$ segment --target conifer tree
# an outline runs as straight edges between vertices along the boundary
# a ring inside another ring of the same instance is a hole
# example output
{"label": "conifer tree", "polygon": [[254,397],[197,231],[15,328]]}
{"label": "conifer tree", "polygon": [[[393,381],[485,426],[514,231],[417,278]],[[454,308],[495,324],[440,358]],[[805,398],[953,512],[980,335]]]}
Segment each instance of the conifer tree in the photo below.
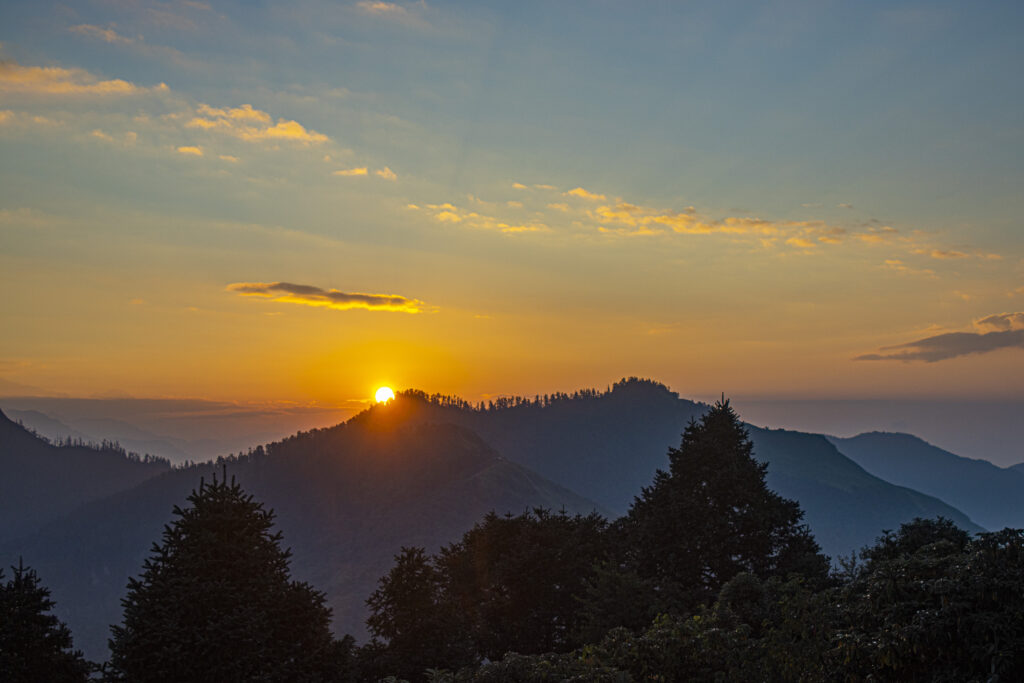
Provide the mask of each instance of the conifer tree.
{"label": "conifer tree", "polygon": [[747,431],[727,400],[716,403],[698,422],[692,421],[685,430],[679,448],[669,449],[669,472],[659,470],[652,485],[643,489],[620,526],[629,549],[629,563],[641,577],[654,580],[669,609],[684,610],[710,602],[727,581],[743,571],[761,578],[799,573],[815,581],[824,581],[829,565],[802,519],[803,513],[795,501],[785,499],[767,488],[765,481],[767,465],[753,459],[753,446]]}
{"label": "conifer tree", "polygon": [[122,624],[112,627],[110,668],[114,678],[139,683],[150,681],[332,681],[345,647],[352,648],[350,639],[337,644],[329,631],[330,609],[324,605],[324,595],[305,583],[289,579],[289,551],[280,548],[281,533],[272,531],[274,515],[234,482],[214,477],[213,484],[203,484],[188,497],[189,507],[172,511],[177,518],[165,527],[161,543],[155,543],[139,577],[129,580]]}
{"label": "conifer tree", "polygon": [[83,658],[81,651],[72,651],[72,638],[69,628],[55,616],[49,613],[55,604],[48,589],[42,585],[35,571],[26,567],[19,561],[18,567],[12,567],[13,578],[5,583],[0,569],[0,679],[8,683],[36,683],[43,681],[58,683],[87,681],[93,666]]}

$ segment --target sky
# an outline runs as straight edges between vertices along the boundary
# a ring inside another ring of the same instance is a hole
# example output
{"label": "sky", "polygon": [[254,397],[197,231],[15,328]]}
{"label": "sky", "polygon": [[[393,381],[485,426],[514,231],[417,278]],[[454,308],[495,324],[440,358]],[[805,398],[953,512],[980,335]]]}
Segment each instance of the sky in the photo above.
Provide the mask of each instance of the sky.
{"label": "sky", "polygon": [[0,393],[92,397],[181,398],[357,408],[381,385],[455,394],[471,400],[606,386],[624,376],[652,376],[684,396],[737,395],[756,398],[1021,400],[1024,394],[1024,50],[1024,6],[1017,2],[415,2],[298,0],[288,3],[109,0],[66,2],[4,0],[0,13]]}

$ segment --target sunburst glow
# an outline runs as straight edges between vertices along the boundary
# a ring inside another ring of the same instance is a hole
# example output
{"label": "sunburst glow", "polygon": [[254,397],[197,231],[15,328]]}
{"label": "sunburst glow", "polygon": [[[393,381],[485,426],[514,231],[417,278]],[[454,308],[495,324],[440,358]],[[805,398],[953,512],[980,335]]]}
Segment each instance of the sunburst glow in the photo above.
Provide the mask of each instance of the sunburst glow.
{"label": "sunburst glow", "polygon": [[390,387],[384,386],[377,389],[375,393],[375,398],[378,403],[385,403],[394,399],[395,395],[393,391]]}

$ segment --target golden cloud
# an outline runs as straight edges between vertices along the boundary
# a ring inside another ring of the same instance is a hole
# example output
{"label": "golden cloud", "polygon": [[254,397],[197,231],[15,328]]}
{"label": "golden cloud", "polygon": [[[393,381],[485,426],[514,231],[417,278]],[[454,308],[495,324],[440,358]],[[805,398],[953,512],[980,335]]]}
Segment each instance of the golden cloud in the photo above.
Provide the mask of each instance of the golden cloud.
{"label": "golden cloud", "polygon": [[338,176],[347,177],[366,176],[369,170],[365,167],[359,167],[355,168],[335,170],[332,174]]}
{"label": "golden cloud", "polygon": [[374,172],[377,176],[387,180],[397,180],[397,175],[388,167],[384,167],[383,169],[379,169]]}
{"label": "golden cloud", "polygon": [[[594,201],[606,201],[607,197],[604,195],[590,192],[581,187],[577,187],[564,193],[567,196],[572,196]],[[537,186],[544,189],[555,189],[551,186]]]}
{"label": "golden cloud", "polygon": [[[465,212],[449,202],[441,204],[427,204],[424,209],[431,212],[434,219],[439,222],[446,223],[460,224],[467,228],[500,232],[508,234],[550,232],[550,227],[543,223],[535,221],[527,223],[508,222],[495,217],[474,212]],[[420,208],[415,205],[409,205],[409,208]]]}
{"label": "golden cloud", "polygon": [[374,311],[398,312],[414,314],[434,309],[421,301],[398,295],[386,294],[349,293],[333,289],[327,290],[313,286],[283,282],[261,283],[242,283],[230,283],[225,289],[246,296],[265,298],[272,301],[328,308],[335,310],[351,310],[358,309]]}
{"label": "golden cloud", "polygon": [[196,156],[203,156],[204,154],[202,147],[198,146],[179,146],[176,151],[182,154]]}
{"label": "golden cloud", "polygon": [[163,82],[151,88],[141,87],[123,79],[102,80],[83,69],[73,68],[23,66],[11,61],[0,61],[0,92],[77,96],[123,96],[155,92],[165,92],[170,89]]}
{"label": "golden cloud", "polygon": [[197,110],[197,115],[186,124],[187,127],[225,133],[249,142],[270,141],[282,140],[306,144],[327,142],[329,138],[325,135],[307,129],[296,121],[280,118],[272,125],[273,119],[270,114],[246,104],[234,108],[218,109],[202,103]]}

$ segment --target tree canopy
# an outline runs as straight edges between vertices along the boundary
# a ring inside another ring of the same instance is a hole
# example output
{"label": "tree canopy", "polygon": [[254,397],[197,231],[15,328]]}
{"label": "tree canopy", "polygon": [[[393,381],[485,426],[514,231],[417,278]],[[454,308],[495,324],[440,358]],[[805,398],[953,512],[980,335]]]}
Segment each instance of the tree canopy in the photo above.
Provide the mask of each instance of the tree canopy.
{"label": "tree canopy", "polygon": [[20,563],[17,567],[12,567],[13,577],[5,583],[0,569],[0,672],[2,680],[8,683],[37,683],[41,681],[56,683],[69,683],[86,681],[94,667],[82,657],[82,652],[73,650],[72,637],[66,625],[50,612],[55,605],[47,588],[43,586],[36,572]]}
{"label": "tree canopy", "polygon": [[669,450],[669,471],[657,471],[653,484],[644,488],[619,526],[624,545],[628,550],[627,562],[641,577],[654,580],[672,608],[683,609],[710,602],[725,583],[743,571],[763,579],[795,573],[820,582],[826,578],[829,565],[802,519],[803,514],[797,502],[782,498],[765,484],[767,464],[756,461],[747,431],[727,400],[723,400],[685,428],[680,446]]}
{"label": "tree canopy", "polygon": [[272,530],[274,515],[227,476],[210,484],[204,482],[188,497],[189,507],[174,507],[175,520],[165,527],[160,544],[155,542],[140,577],[129,580],[122,624],[112,627],[110,670],[114,678],[142,683],[149,681],[326,681],[336,676],[337,659],[347,643],[335,643],[329,630],[330,610],[324,603],[324,595],[307,584],[289,579],[289,551],[280,548],[281,534]]}

